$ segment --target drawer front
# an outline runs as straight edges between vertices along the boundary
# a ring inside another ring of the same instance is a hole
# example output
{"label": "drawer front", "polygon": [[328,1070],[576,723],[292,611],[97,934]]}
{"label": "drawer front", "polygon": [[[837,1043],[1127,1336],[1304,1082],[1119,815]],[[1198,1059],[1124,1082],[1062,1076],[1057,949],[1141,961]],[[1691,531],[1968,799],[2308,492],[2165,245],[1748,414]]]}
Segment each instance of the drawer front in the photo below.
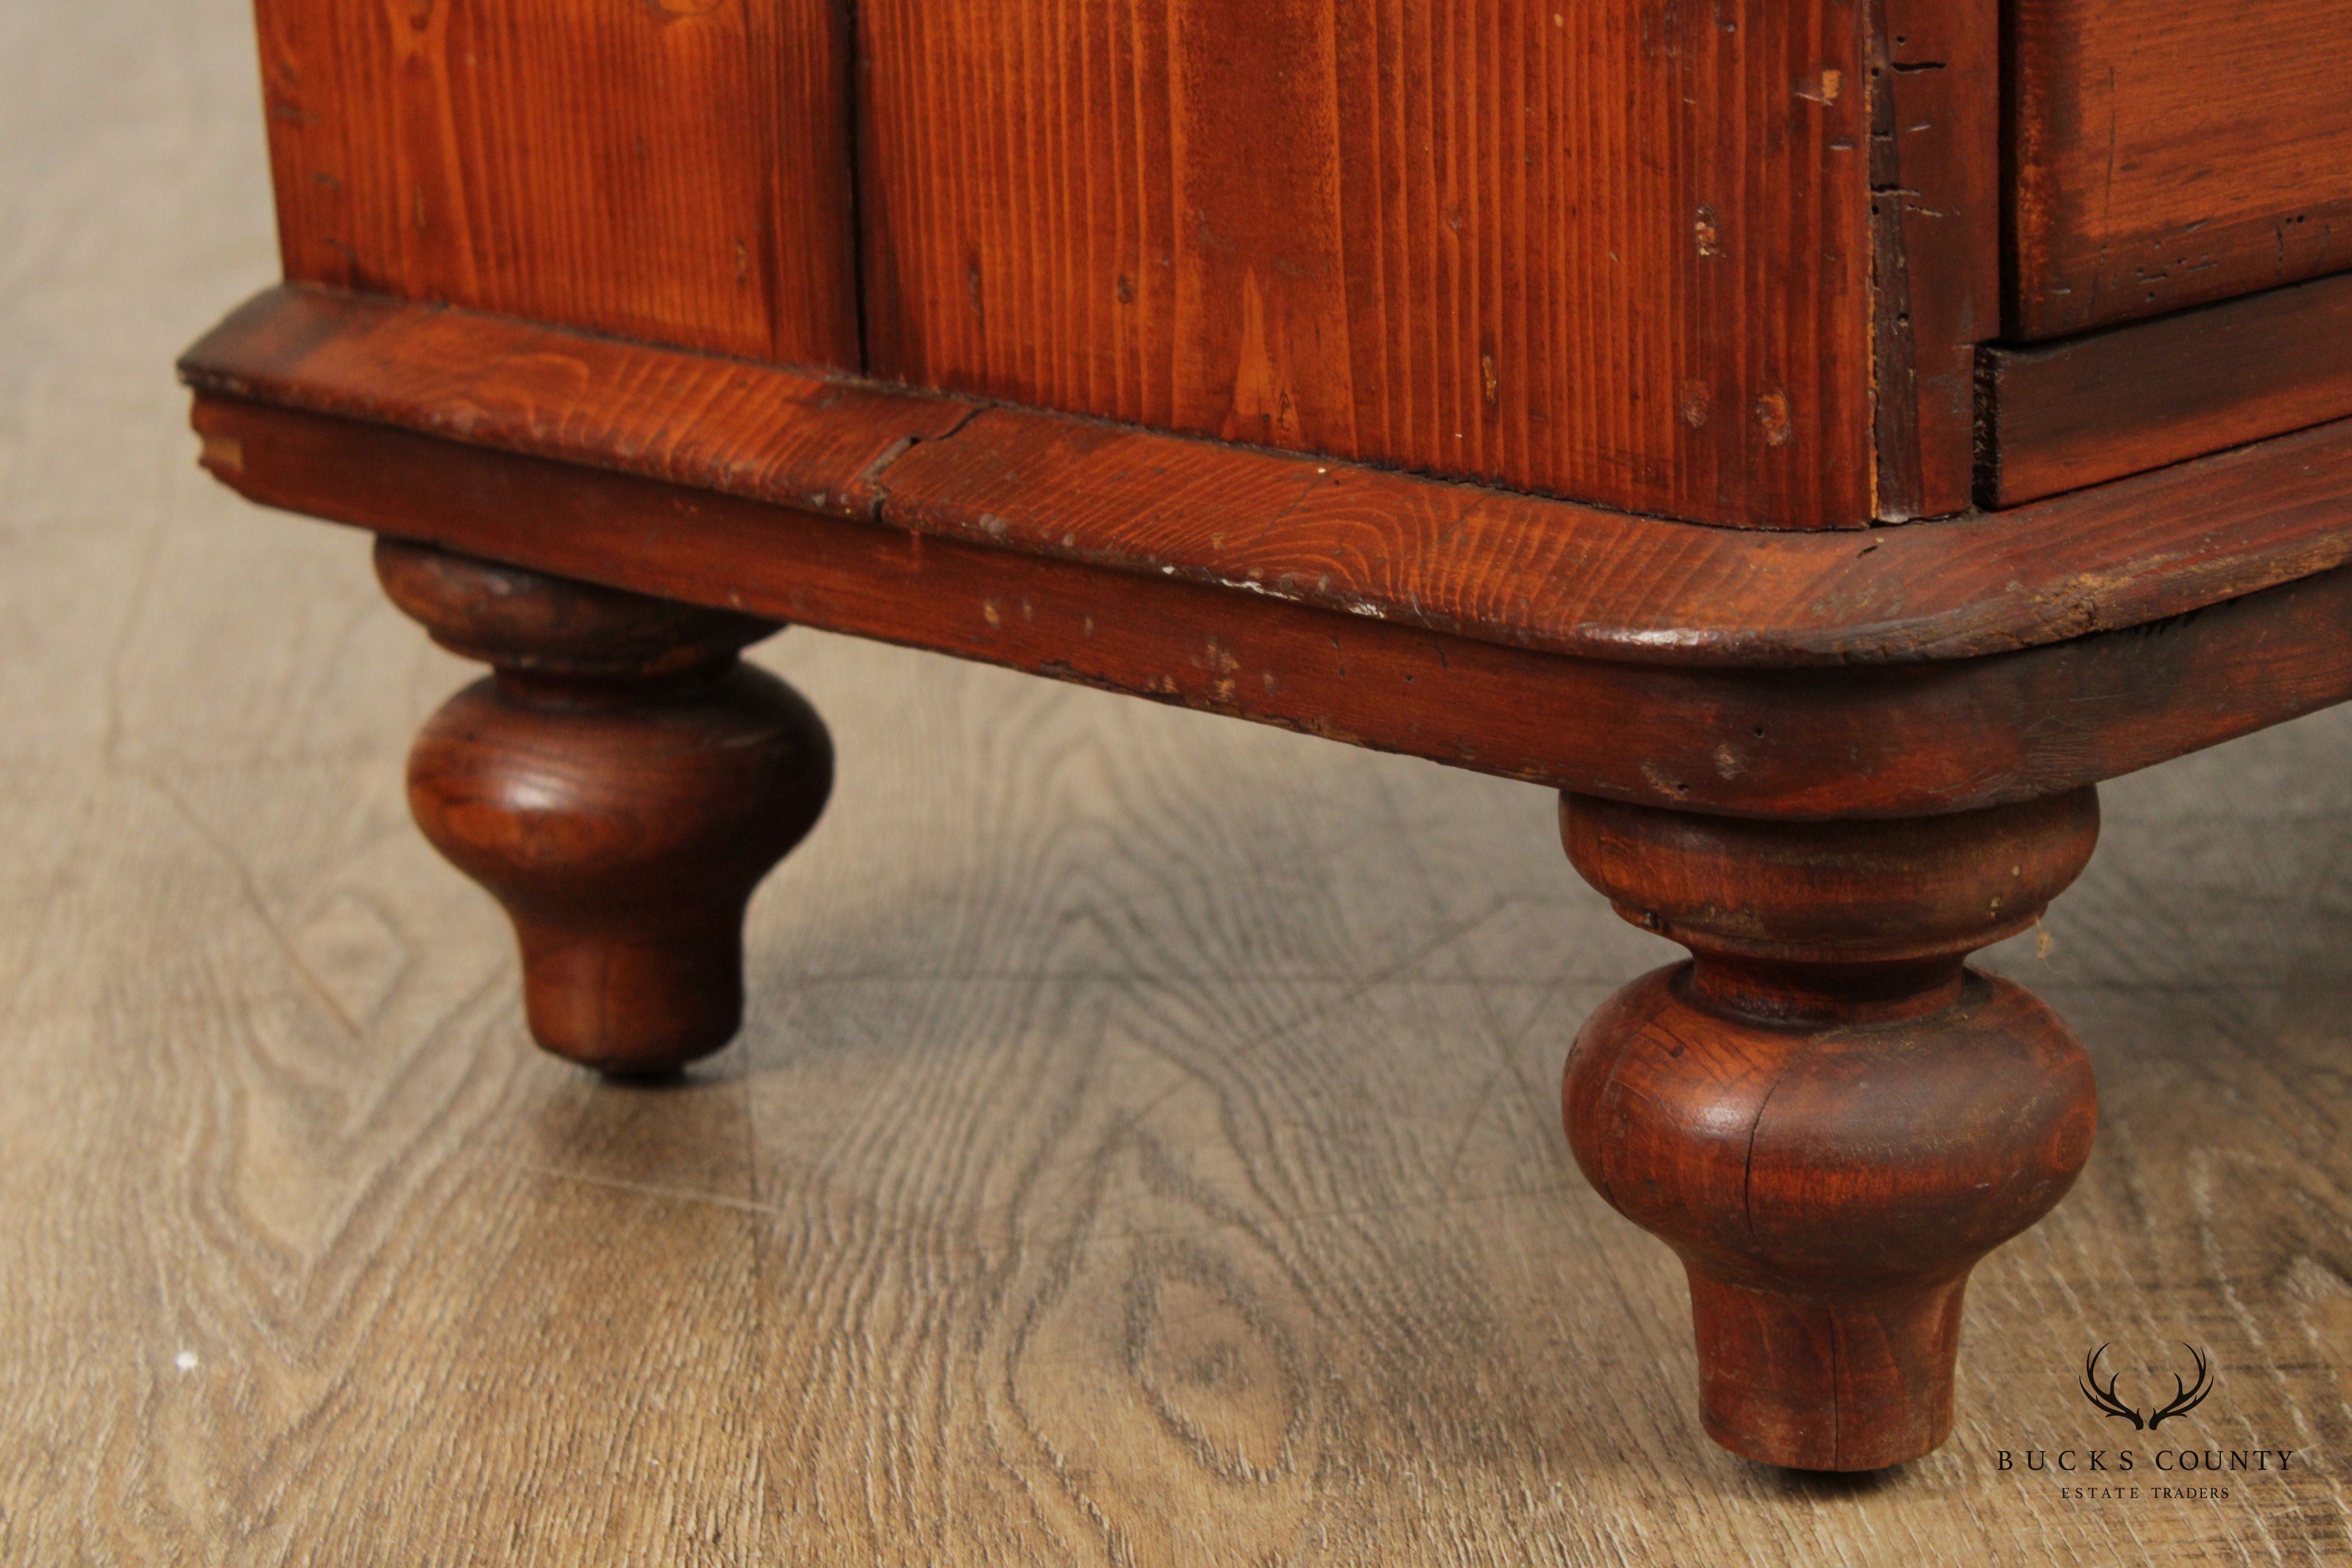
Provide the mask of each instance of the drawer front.
{"label": "drawer front", "polygon": [[2018,0],[2011,26],[2013,335],[2035,340],[2075,332],[2312,278],[2352,266],[2352,5],[2344,0]]}
{"label": "drawer front", "polygon": [[2073,338],[2041,343],[1995,346],[1986,351],[1979,371],[1982,394],[1980,498],[1987,506],[2005,508],[2352,416],[2352,273],[2344,273]]}

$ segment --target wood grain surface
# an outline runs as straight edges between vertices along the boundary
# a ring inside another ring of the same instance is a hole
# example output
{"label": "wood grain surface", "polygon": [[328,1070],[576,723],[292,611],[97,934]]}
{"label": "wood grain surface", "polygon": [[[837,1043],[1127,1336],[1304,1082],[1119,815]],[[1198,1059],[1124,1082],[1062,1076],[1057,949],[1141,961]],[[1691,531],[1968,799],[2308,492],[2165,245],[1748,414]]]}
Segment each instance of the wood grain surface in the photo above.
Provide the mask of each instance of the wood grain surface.
{"label": "wood grain surface", "polygon": [[[2337,566],[2352,554],[2352,422],[2004,514],[1877,531],[1869,538],[1707,528],[1015,409],[995,408],[449,311],[306,289],[277,289],[249,300],[184,355],[183,372],[205,394],[303,409],[919,533],[1531,649],[1674,665],[1830,666],[1971,658],[2152,621]],[[507,531],[533,531],[519,511]]]}
{"label": "wood grain surface", "polygon": [[1987,506],[2011,506],[2352,415],[2352,275],[2340,275],[2051,343],[1987,348],[1981,368],[1987,436],[1982,479]]}
{"label": "wood grain surface", "polygon": [[2010,16],[2013,280],[2010,332],[2032,339],[2063,335],[2337,271],[2352,263],[2352,26],[2341,5],[2297,0],[2017,0]]}
{"label": "wood grain surface", "polygon": [[836,0],[258,0],[257,7],[284,269],[288,278],[434,300],[786,363],[855,367],[858,363],[845,22]]}
{"label": "wood grain surface", "polygon": [[[409,736],[471,667],[433,651],[374,588],[363,538],[257,512],[194,471],[170,356],[275,265],[245,15],[236,0],[31,0],[1,10],[0,230],[0,1561],[43,1564],[1008,1564],[1860,1565],[2330,1564],[2352,1549],[2343,1470],[2352,1446],[2352,712],[2315,718],[2107,788],[2102,856],[2035,936],[1994,953],[2082,1035],[2102,1077],[2102,1135],[2074,1195],[1975,1277],[1954,1441],[1881,1483],[1826,1485],[1722,1456],[1698,1430],[1679,1271],[1583,1185],[1559,1137],[1555,1085],[1574,1019],[1672,949],[1618,922],[1559,858],[1544,792],[803,629],[763,651],[829,717],[845,769],[829,816],[752,907],[753,1009],[744,1041],[671,1092],[603,1088],[528,1045],[501,917],[415,835],[401,794]],[[1996,1454],[2116,1441],[2072,1386],[2083,1352],[2113,1338],[2127,1386],[2168,1388],[2168,1342],[2207,1345],[2221,1385],[2186,1429],[2200,1444],[2296,1448],[2299,1466],[2212,1501],[2076,1502]]]}
{"label": "wood grain surface", "polygon": [[492,672],[445,703],[416,738],[407,766],[411,813],[429,842],[502,905],[516,927],[530,1033],[543,1048],[613,1076],[658,1077],[722,1048],[740,1030],[743,1007],[742,922],[752,890],[819,818],[833,782],[833,751],[824,722],[790,687],[739,660],[739,650],[780,630],[772,622],[555,579],[514,567],[381,537],[373,558],[385,594],[445,648],[489,664]]}
{"label": "wood grain surface", "polygon": [[577,579],[1004,665],[1020,670],[1633,803],[1772,816],[1921,816],[2012,802],[2126,773],[2352,698],[2352,567],[2312,576],[2168,621],[1955,663],[1879,664],[1801,671],[1652,666],[1563,657],[1285,605],[1279,601],[852,522],[308,414],[206,398],[195,409],[210,470],[249,500]]}
{"label": "wood grain surface", "polygon": [[1150,426],[1495,481],[1633,510],[1727,524],[1859,527],[1873,518],[1868,109],[1859,9],[1835,0],[1561,5],[1550,0],[868,0],[858,6],[862,195],[872,369],[882,375]]}
{"label": "wood grain surface", "polygon": [[1981,1258],[2042,1218],[2074,1184],[2092,1148],[2097,1109],[2091,1063],[2070,1031],[2029,989],[1965,966],[1969,954],[2035,926],[2090,859],[2099,827],[2095,791],[2086,788],[2001,808],[1906,821],[1747,822],[1562,795],[1559,818],[1570,863],[1626,920],[1689,949],[1691,961],[1654,970],[1612,995],[1579,1030],[1563,1079],[1563,1123],[1580,1166],[1610,1205],[1673,1248],[1689,1275],[1704,1426],[1717,1442],[1746,1458],[1814,1471],[1869,1472],[1922,1458],[1949,1437],[1966,1281]]}
{"label": "wood grain surface", "polygon": [[1976,405],[1974,378],[1977,346],[2001,333],[2002,216],[2000,13],[1996,0],[1872,0],[1866,84],[1870,116],[1875,487],[1874,516],[1891,521],[1964,512],[1972,501]]}

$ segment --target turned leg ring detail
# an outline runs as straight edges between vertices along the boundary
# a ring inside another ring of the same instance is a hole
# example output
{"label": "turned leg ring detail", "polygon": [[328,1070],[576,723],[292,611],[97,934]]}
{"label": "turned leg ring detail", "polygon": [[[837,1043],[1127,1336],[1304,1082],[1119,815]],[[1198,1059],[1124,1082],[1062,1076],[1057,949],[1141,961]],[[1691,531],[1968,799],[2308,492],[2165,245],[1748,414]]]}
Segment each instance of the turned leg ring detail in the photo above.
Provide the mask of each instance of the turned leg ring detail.
{"label": "turned leg ring detail", "polygon": [[1565,1121],[1580,1166],[1609,1203],[1677,1251],[1691,1280],[1706,1429],[1726,1447],[1758,1460],[1812,1469],[1870,1469],[1925,1455],[1948,1435],[1962,1295],[1972,1265],[2054,1206],[2088,1157],[2096,1113],[2090,1064],[2065,1025],[2021,985],[1966,968],[1967,953],[2028,927],[2086,863],[2098,830],[2095,795],[2090,788],[2023,805],[1906,822],[1773,823],[1718,818],[1564,796],[1563,832],[1572,862],[1630,920],[1689,947],[1692,960],[1638,979],[1602,1005],[1573,1046],[1563,1087]]}
{"label": "turned leg ring detail", "polygon": [[774,623],[579,584],[385,538],[376,547],[378,576],[395,603],[453,651],[490,663],[494,673],[457,694],[425,726],[410,755],[408,795],[420,828],[442,854],[500,900],[518,931],[531,1033],[550,1051],[614,1074],[663,1072],[721,1047],[740,1027],[742,1006],[741,920],[753,888],[813,826],[830,792],[834,760],[826,730],[809,704],[780,680],[740,662],[738,650],[778,629]]}

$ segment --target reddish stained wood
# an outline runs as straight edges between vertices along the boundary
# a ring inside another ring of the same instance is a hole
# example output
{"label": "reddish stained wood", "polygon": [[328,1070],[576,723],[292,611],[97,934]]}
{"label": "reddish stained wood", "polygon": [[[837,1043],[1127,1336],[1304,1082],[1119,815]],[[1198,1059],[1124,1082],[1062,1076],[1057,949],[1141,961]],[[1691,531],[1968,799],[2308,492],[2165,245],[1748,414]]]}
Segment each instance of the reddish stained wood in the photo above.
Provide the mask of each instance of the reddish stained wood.
{"label": "reddish stained wood", "polygon": [[2352,697],[2352,571],[2311,577],[2160,624],[1964,661],[1788,670],[1656,666],[1556,656],[1123,568],[1058,560],[288,409],[201,395],[195,415],[211,471],[255,500],[590,582],[926,648],[1612,798],[1744,815],[1916,816],[2031,798],[2135,770]]}
{"label": "reddish stained wood", "polygon": [[1963,1293],[1975,1262],[2044,1215],[2070,1186],[2090,1152],[2097,1103],[2087,1057],[2061,1020],[2019,984],[1966,970],[1968,953],[2031,926],[2090,859],[2099,816],[2088,788],[2002,808],[1906,821],[1759,824],[1563,796],[1561,827],[1572,863],[1626,918],[1691,949],[1693,961],[1639,979],[1605,1003],[1577,1038],[1563,1081],[1563,1116],[1581,1169],[1611,1205],[1675,1248],[1691,1281],[1706,1430],[1719,1443],[1756,1460],[1811,1469],[1867,1470],[1919,1458],[1949,1434]]}
{"label": "reddish stained wood", "polygon": [[457,303],[671,343],[793,363],[854,367],[859,363],[850,194],[845,28],[835,0],[640,0],[585,6],[559,0],[257,0],[257,15],[284,266],[288,279]]}
{"label": "reddish stained wood", "polygon": [[2332,426],[2001,514],[1846,536],[1723,530],[1635,517],[1531,497],[806,376],[458,312],[311,290],[279,289],[259,297],[190,352],[183,370],[199,389],[446,436],[467,442],[1155,577],[1166,577],[1528,648],[1644,662],[1795,667],[1965,658],[2148,622],[2335,567],[2352,558],[2352,426]]}
{"label": "reddish stained wood", "polygon": [[1955,514],[1970,506],[1974,464],[1976,348],[2000,331],[2000,21],[1996,0],[1874,0],[1868,82],[1871,129],[1876,476],[1875,516],[1889,521]]}
{"label": "reddish stained wood", "polygon": [[2017,0],[2012,12],[2011,102],[2015,286],[2011,332],[2032,340],[2059,336],[2313,277],[2352,264],[2352,32],[2341,5],[2297,0]]}
{"label": "reddish stained wood", "polygon": [[2352,276],[2337,276],[2051,344],[1989,349],[1982,368],[1988,434],[1983,480],[1985,505],[2009,506],[2193,458],[2207,452],[2352,416]]}
{"label": "reddish stained wood", "polygon": [[1632,510],[1730,524],[1808,528],[1861,525],[1872,519],[1868,180],[1862,15],[1845,0],[1639,0],[1606,5],[1497,0],[1474,6],[1407,0],[866,0],[859,7],[863,197],[872,369],[884,376],[1151,426],[1499,482]]}
{"label": "reddish stained wood", "polygon": [[419,827],[446,858],[498,898],[518,931],[530,1029],[545,1049],[614,1074],[664,1073],[723,1047],[740,1027],[743,995],[741,929],[750,893],[816,821],[832,786],[833,757],[828,733],[806,701],[772,675],[740,663],[737,650],[778,628],[751,617],[570,582],[385,538],[375,552],[379,578],[392,600],[452,651],[489,663],[496,673],[459,692],[424,727],[408,761],[409,800]]}
{"label": "reddish stained wood", "polygon": [[268,289],[238,309],[183,357],[182,374],[208,386],[242,395],[373,419],[460,439],[833,511],[868,513],[876,504],[869,476],[914,442],[945,436],[974,413],[977,406],[703,354],[666,350],[484,315],[311,288]]}

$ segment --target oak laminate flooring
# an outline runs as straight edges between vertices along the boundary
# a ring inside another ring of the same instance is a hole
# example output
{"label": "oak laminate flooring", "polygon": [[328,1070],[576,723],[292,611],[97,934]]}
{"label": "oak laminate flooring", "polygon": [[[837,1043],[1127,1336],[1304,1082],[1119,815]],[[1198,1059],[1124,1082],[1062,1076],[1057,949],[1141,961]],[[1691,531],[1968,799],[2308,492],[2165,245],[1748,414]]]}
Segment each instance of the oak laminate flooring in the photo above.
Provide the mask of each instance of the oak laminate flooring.
{"label": "oak laminate flooring", "polygon": [[[2324,1563],[2352,1547],[2342,1474],[2352,1442],[2352,1167],[2337,1133],[2352,1106],[2344,952],[2352,948],[2350,719],[2321,716],[2110,787],[2106,847],[2047,928],[1994,956],[2035,978],[2097,1058],[2107,1115],[2085,1182],[2053,1219],[1979,1271],[1953,1444],[1885,1481],[1828,1484],[1752,1468],[1711,1448],[1682,1401],[1694,1373],[1676,1267],[1575,1179],[1555,1122],[1559,1061],[1583,1009],[1664,951],[1586,897],[1559,858],[1541,792],[803,631],[763,648],[833,720],[847,781],[828,818],[753,907],[747,1037],[677,1089],[605,1087],[529,1049],[500,919],[408,828],[398,768],[413,728],[464,675],[377,596],[360,540],[246,510],[194,470],[170,355],[272,264],[238,7],[39,4],[0,10],[0,140],[40,153],[0,168],[0,1562],[38,1563]],[[2207,1343],[2222,1373],[2195,1438],[2298,1448],[2310,1464],[2225,1502],[2095,1507],[1992,1465],[1998,1448],[2110,1440],[2072,1389],[2082,1351],[2109,1336],[2150,1361],[2173,1336]]]}

